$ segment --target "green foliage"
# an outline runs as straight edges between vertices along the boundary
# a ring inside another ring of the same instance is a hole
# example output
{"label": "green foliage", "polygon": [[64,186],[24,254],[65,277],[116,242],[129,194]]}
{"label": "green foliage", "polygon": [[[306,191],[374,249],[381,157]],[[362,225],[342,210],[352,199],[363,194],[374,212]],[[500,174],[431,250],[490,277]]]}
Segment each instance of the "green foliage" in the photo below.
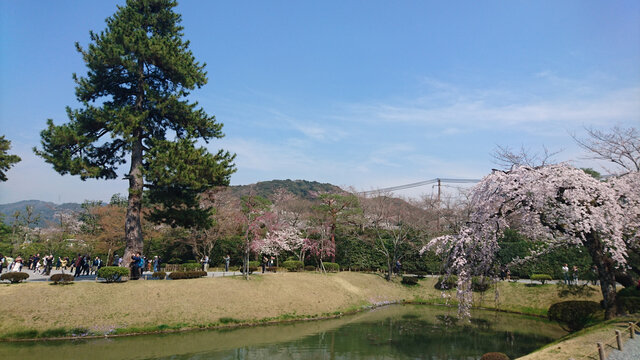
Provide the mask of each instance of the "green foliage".
{"label": "green foliage", "polygon": [[437,282],[435,283],[434,287],[439,290],[446,290],[456,288],[457,286],[458,277],[455,275],[444,275],[439,277]]}
{"label": "green foliage", "polygon": [[284,268],[291,272],[295,272],[303,270],[304,264],[302,261],[292,260],[288,260],[284,262],[283,261],[282,266]]}
{"label": "green foliage", "polygon": [[506,354],[499,352],[491,352],[483,355],[480,359],[481,360],[510,360],[510,359]]}
{"label": "green foliage", "polygon": [[542,284],[544,285],[546,281],[551,281],[552,279],[552,277],[550,275],[546,274],[532,274],[529,278],[533,281],[538,281]]}
{"label": "green foliage", "polygon": [[336,263],[328,262],[323,262],[324,267],[327,272],[339,272],[340,268],[340,265]]}
{"label": "green foliage", "polygon": [[12,284],[19,283],[29,278],[29,274],[28,274],[24,272],[8,272],[0,275],[0,280],[9,280]]}
{"label": "green foliage", "polygon": [[640,312],[640,290],[635,287],[627,287],[622,289],[617,293],[616,298],[616,304],[618,313],[623,314],[628,314]]}
{"label": "green foliage", "polygon": [[586,326],[593,318],[597,312],[601,311],[601,307],[597,302],[589,301],[575,301],[565,301],[551,305],[548,311],[548,316],[550,320],[558,322],[566,326],[568,331],[573,332],[580,330]]}
{"label": "green foliage", "polygon": [[401,282],[402,284],[407,285],[413,286],[414,285],[418,285],[418,278],[413,276],[403,276]]}
{"label": "green foliage", "polygon": [[162,271],[157,271],[152,274],[152,278],[164,280],[166,277],[166,272]]}
{"label": "green foliage", "polygon": [[168,276],[168,278],[173,280],[184,279],[192,279],[196,278],[205,277],[208,275],[205,271],[178,271],[176,272],[171,272]]}
{"label": "green foliage", "polygon": [[49,280],[53,282],[55,284],[68,284],[73,282],[74,278],[73,274],[66,273],[68,274],[57,273],[59,274],[52,274]]}
{"label": "green foliage", "polygon": [[35,153],[45,159],[58,173],[77,175],[82,179],[116,179],[119,166],[130,162],[132,180],[129,191],[136,203],[140,198],[143,187],[147,189],[146,199],[157,206],[153,207],[149,218],[176,226],[210,226],[209,208],[199,208],[198,195],[213,186],[228,185],[230,176],[235,170],[233,162],[235,156],[221,150],[213,155],[197,143],[223,137],[222,124],[186,98],[193,89],[203,86],[207,81],[204,65],[197,62],[189,48],[189,41],[184,41],[180,15],[172,11],[177,2],[171,0],[154,2],[152,7],[147,1],[131,0],[107,20],[107,29],[98,33],[90,32],[91,42],[86,50],[76,44],[88,69],[86,76],[73,76],[76,83],[76,97],[82,108],[76,109],[67,108],[68,124],[56,125],[49,119],[45,130],[41,132],[41,149],[34,149]]}
{"label": "green foliage", "polygon": [[508,265],[512,277],[527,278],[531,274],[549,274],[554,279],[562,279],[563,275],[561,269],[563,264],[567,263],[571,266],[576,265],[579,270],[579,278],[584,279],[588,278],[591,274],[590,270],[593,264],[590,256],[587,250],[584,246],[576,246],[555,249],[530,261],[514,265],[509,265],[515,258],[523,258],[527,256],[541,244],[531,241],[516,231],[511,229],[505,229],[504,235],[499,242],[500,250],[496,253],[497,266]]}
{"label": "green foliage", "polygon": [[117,282],[121,282],[123,277],[129,277],[129,269],[124,267],[112,266],[106,266],[99,269],[97,273],[97,277],[105,279],[107,283]]}
{"label": "green foliage", "polygon": [[490,288],[491,284],[491,280],[489,277],[483,276],[475,276],[473,277],[472,278],[472,291],[477,292],[484,292],[488,290]]}
{"label": "green foliage", "polygon": [[0,138],[0,181],[3,182],[9,180],[6,176],[6,172],[16,163],[22,160],[19,156],[10,154],[8,153],[11,147],[11,142],[2,135]]}
{"label": "green foliage", "polygon": [[202,268],[202,264],[198,263],[182,263],[181,266],[182,271],[200,271]]}
{"label": "green foliage", "polygon": [[292,194],[302,199],[313,200],[316,193],[334,193],[342,191],[340,188],[334,185],[326,183],[319,183],[315,181],[295,180],[276,180],[261,182],[255,184],[243,186],[233,186],[231,189],[236,196],[240,197],[248,195],[253,192],[258,196],[265,198],[271,198],[276,191],[280,189],[285,189]]}
{"label": "green foliage", "polygon": [[581,168],[584,172],[596,179],[600,180],[602,176],[599,172],[591,168]]}
{"label": "green foliage", "polygon": [[261,263],[258,261],[249,261],[249,266],[250,268],[253,267],[257,268],[261,266]]}
{"label": "green foliage", "polygon": [[304,270],[307,271],[312,271],[310,272],[316,271],[316,267],[311,265],[308,265],[304,267]]}

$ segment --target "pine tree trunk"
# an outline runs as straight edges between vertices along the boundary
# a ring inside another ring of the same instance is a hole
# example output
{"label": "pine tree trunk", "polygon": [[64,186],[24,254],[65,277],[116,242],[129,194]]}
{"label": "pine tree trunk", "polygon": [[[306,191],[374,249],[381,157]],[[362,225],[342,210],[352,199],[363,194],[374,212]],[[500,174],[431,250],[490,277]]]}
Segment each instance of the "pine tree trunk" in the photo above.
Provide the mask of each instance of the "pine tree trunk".
{"label": "pine tree trunk", "polygon": [[143,186],[142,165],[142,141],[139,135],[132,148],[131,167],[129,174],[129,191],[128,204],[125,223],[125,228],[126,248],[123,257],[123,265],[128,267],[131,261],[131,256],[138,252],[142,253],[143,245],[143,240],[141,222],[141,210]]}

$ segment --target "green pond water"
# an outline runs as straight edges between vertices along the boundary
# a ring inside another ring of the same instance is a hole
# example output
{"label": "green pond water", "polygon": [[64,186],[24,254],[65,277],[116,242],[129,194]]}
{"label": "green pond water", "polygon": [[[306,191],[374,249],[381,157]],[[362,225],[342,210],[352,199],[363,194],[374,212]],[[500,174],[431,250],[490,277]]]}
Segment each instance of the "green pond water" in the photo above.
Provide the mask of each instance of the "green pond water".
{"label": "green pond water", "polygon": [[566,334],[560,327],[543,319],[488,311],[473,311],[471,322],[455,319],[456,309],[416,305],[394,305],[336,319],[233,329],[186,332],[181,333],[67,341],[0,343],[0,359],[63,359],[67,360],[86,359],[96,360],[105,359],[339,359],[479,359],[483,353],[494,351],[504,352],[513,359],[531,352]]}

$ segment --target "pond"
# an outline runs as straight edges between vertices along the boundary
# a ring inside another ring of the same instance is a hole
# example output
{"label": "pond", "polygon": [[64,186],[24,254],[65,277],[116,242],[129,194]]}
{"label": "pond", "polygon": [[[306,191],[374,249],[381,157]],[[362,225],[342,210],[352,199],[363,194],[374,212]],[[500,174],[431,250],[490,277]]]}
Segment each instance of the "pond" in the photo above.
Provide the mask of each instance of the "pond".
{"label": "pond", "polygon": [[0,359],[44,358],[51,359],[173,359],[339,359],[466,359],[479,359],[482,354],[493,351],[504,352],[513,359],[526,354],[566,334],[560,327],[543,319],[488,311],[473,311],[471,322],[455,319],[456,309],[418,305],[392,305],[337,319],[299,322],[284,324],[222,330],[197,331],[167,334],[84,340],[17,343],[0,343]]}

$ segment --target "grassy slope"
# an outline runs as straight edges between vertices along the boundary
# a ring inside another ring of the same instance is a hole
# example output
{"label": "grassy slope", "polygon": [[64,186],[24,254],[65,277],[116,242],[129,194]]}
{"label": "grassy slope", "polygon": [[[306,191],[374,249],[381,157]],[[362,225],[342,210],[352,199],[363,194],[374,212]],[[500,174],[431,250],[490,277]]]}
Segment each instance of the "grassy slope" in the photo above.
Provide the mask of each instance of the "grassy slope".
{"label": "grassy slope", "polygon": [[[341,312],[357,310],[365,306],[390,302],[407,301],[437,304],[445,302],[440,291],[433,288],[435,278],[423,279],[417,287],[406,287],[396,281],[388,282],[376,275],[344,272],[337,274],[324,275],[312,273],[282,273],[265,276],[254,276],[248,281],[234,277],[171,281],[135,281],[119,284],[83,282],[65,286],[56,286],[40,282],[11,285],[0,285],[0,338],[57,336],[76,328],[84,328],[95,334],[137,332],[171,329],[212,327],[232,323],[254,323],[335,315]],[[523,284],[501,283],[499,287],[500,296],[497,308],[543,316],[551,303],[572,298],[559,298],[554,285],[528,287]],[[477,297],[477,305],[490,308],[496,307],[493,290],[489,290],[482,299]],[[599,301],[600,295],[595,291],[590,300]]]}

